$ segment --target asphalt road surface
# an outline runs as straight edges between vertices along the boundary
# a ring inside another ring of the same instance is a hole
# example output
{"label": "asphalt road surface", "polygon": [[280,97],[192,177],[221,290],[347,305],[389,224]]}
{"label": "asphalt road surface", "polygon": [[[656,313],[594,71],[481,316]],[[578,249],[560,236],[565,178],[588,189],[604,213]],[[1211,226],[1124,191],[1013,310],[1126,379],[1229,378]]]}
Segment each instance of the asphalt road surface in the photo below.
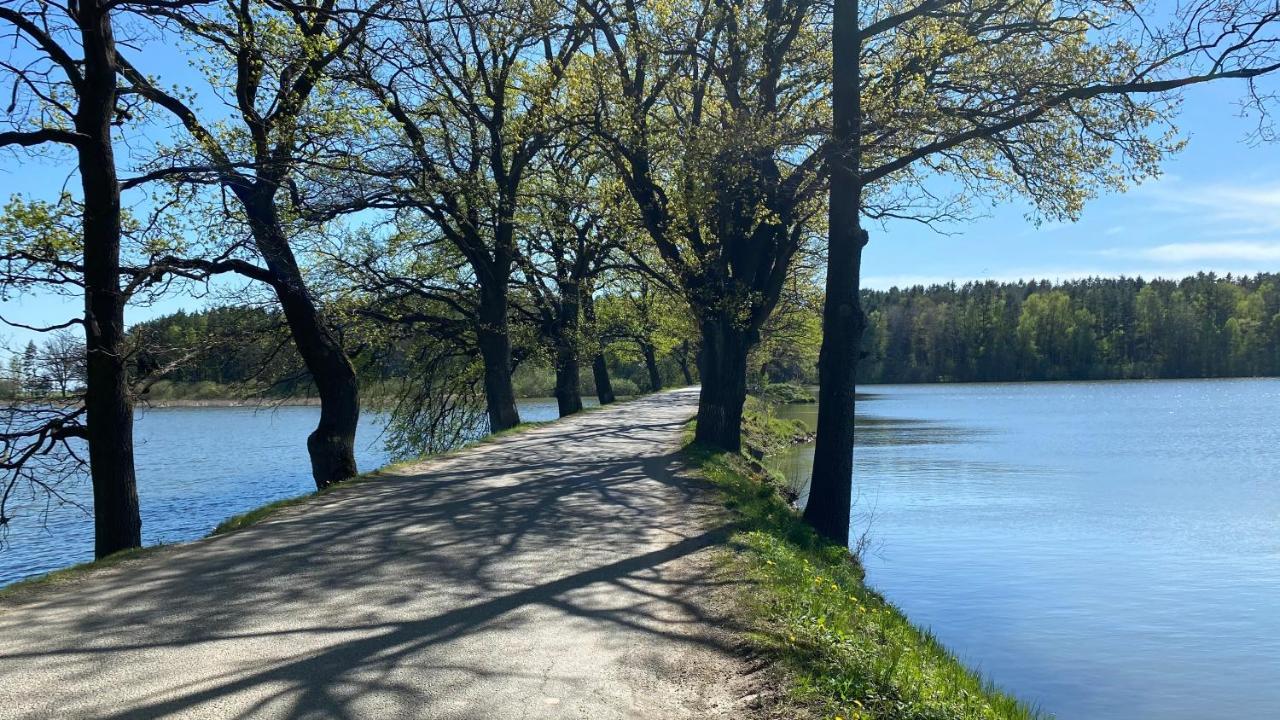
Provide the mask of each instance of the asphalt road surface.
{"label": "asphalt road surface", "polygon": [[308,501],[247,530],[172,548],[52,586],[32,588],[0,603],[0,718],[241,718],[641,718],[658,720],[740,716],[741,670],[721,597],[723,588],[710,556],[725,534],[711,494],[682,468],[677,450],[683,427],[695,411],[696,391],[682,390],[639,399],[520,433]]}

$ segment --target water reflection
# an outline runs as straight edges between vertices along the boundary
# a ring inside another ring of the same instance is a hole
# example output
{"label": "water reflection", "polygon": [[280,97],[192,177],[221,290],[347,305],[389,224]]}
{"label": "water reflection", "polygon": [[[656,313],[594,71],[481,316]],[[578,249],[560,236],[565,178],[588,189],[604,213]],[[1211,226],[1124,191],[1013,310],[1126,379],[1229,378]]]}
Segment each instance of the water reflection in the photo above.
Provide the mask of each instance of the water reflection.
{"label": "water reflection", "polygon": [[[989,430],[962,426],[941,421],[883,416],[867,412],[860,408],[855,418],[857,447],[865,449],[925,445],[938,445],[979,442]],[[812,468],[814,449],[812,443],[795,447],[765,460],[766,466],[780,474],[799,497],[798,503],[802,506],[807,497]],[[812,432],[817,430],[817,404],[810,403],[778,406],[775,413],[778,417],[802,421]],[[922,463],[913,461],[909,465],[910,473],[947,472],[955,469],[950,462]],[[885,398],[884,393],[858,393],[858,403]],[[880,471],[890,471],[895,460],[891,457],[881,460]],[[993,467],[985,469],[1001,472],[1011,471],[1006,467]],[[981,472],[984,468],[970,467],[972,471]]]}

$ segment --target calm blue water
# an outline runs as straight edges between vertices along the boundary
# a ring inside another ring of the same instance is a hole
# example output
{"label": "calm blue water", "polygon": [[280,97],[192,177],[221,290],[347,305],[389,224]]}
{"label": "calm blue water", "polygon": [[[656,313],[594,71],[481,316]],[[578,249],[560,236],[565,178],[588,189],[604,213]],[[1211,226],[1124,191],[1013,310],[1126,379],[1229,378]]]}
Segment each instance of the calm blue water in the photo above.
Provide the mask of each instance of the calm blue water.
{"label": "calm blue water", "polygon": [[[859,437],[855,459],[857,532],[869,527],[875,550],[867,559],[868,580],[918,624],[930,627],[944,643],[1003,687],[1065,720],[1188,720],[1280,718],[1280,380],[1138,382],[867,387],[871,397],[859,405]],[[796,483],[806,481],[813,450],[803,448],[781,463]],[[817,417],[811,406],[789,409],[792,415]]]}
{"label": "calm blue water", "polygon": [[[137,412],[135,427],[135,457],[144,544],[174,543],[203,537],[223,519],[280,499],[301,495],[315,490],[304,441],[318,421],[318,407],[283,407],[275,408],[189,408],[155,409]],[[91,516],[73,506],[51,507],[45,515],[45,505],[18,497],[13,520],[0,553],[0,586],[23,578],[93,559],[93,526]],[[357,436],[357,462],[361,471],[375,470],[388,462],[381,435],[384,418],[365,412]],[[520,403],[522,421],[546,421],[557,417],[555,400],[527,400]],[[64,489],[83,506],[91,507],[92,492],[86,480]]]}
{"label": "calm blue water", "polygon": [[[1280,718],[1280,380],[1194,381],[874,387],[859,407],[857,532],[869,526],[876,550],[867,559],[869,580],[919,624],[928,626],[952,649],[1003,687],[1065,720],[1198,720]],[[174,542],[201,537],[228,515],[312,490],[304,444],[318,409],[286,406],[278,409],[172,409],[141,412],[136,426],[139,485],[145,543]],[[0,554],[0,584],[92,558],[92,521],[72,507],[51,510],[46,531],[30,513],[17,519]],[[357,438],[361,470],[385,464],[378,417],[369,417]],[[799,484],[806,478],[812,450],[801,449],[780,463]],[[553,401],[522,403],[525,420],[553,419]],[[813,418],[814,406],[793,406],[789,413]]]}

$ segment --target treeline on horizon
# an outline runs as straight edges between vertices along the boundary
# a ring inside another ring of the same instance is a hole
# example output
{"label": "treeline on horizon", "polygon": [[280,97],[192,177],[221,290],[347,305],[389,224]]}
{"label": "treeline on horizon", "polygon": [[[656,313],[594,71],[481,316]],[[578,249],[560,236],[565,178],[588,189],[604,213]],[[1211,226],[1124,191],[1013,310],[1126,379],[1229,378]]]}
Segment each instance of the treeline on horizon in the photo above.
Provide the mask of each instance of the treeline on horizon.
{"label": "treeline on horizon", "polygon": [[[133,346],[145,349],[135,354],[135,375],[155,375],[139,397],[144,402],[219,400],[283,400],[316,397],[316,389],[278,311],[254,306],[217,306],[196,311],[180,311],[138,323],[128,330]],[[644,308],[612,296],[602,300],[604,323],[600,330],[606,341],[601,348],[611,392],[618,396],[630,396],[692,382],[697,378],[690,344],[678,340],[658,322],[647,322]],[[398,384],[415,373],[414,347],[399,337],[381,337],[365,342],[352,360],[370,404],[386,408],[399,396]],[[539,344],[517,336],[513,382],[517,397],[554,397],[556,386],[555,371]],[[577,389],[582,395],[600,396],[593,372],[581,372]],[[14,360],[39,366],[30,351]],[[391,446],[391,453],[403,451]]]}
{"label": "treeline on horizon", "polygon": [[[1243,377],[1280,375],[1280,275],[1231,276],[1203,273],[1182,279],[1092,278],[1068,281],[975,282],[862,291],[869,322],[858,377],[861,384]],[[236,393],[275,398],[315,394],[277,314],[260,308],[219,307],[201,311],[175,313],[135,325],[130,333],[147,336],[145,346],[166,350],[147,361],[160,364],[182,357],[149,394],[152,400],[216,398]],[[671,339],[656,333],[633,346],[630,334],[620,343],[606,344],[604,354],[615,392],[624,396],[697,379],[696,366]],[[775,383],[816,383],[820,332],[785,332],[786,344],[767,344],[751,372],[750,385],[759,389]],[[517,347],[516,390],[521,397],[547,397],[554,392],[554,371],[534,347]],[[363,381],[373,388],[413,371],[411,361],[393,348],[371,349],[357,366]],[[789,326],[820,328],[817,301],[792,310]],[[654,347],[656,375],[650,375],[642,356],[644,346]],[[584,395],[596,392],[590,373],[583,373],[579,384]]]}
{"label": "treeline on horizon", "polygon": [[858,375],[860,383],[896,383],[1243,377],[1280,375],[1280,275],[1231,276],[1203,273],[1179,280],[1128,278],[1093,278],[1054,283],[1046,281],[980,282],[862,292],[869,320]]}

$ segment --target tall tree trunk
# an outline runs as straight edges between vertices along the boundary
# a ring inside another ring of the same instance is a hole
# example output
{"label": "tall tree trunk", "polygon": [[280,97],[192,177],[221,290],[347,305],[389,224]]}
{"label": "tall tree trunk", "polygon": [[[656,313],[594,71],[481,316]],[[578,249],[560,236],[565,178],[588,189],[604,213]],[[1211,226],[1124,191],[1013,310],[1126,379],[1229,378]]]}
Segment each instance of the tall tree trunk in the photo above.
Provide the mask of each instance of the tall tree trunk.
{"label": "tall tree trunk", "polygon": [[746,382],[748,353],[752,343],[747,332],[734,327],[733,318],[713,317],[700,318],[702,344],[699,360],[701,383],[695,442],[722,450],[736,452],[741,449],[741,419],[747,391]]}
{"label": "tall tree trunk", "polygon": [[307,288],[278,216],[274,198],[275,183],[264,183],[240,195],[247,209],[255,242],[274,278],[273,285],[296,347],[317,388],[321,403],[320,419],[316,429],[308,436],[307,444],[316,488],[323,488],[358,475],[354,451],[360,409],[358,381],[355,372],[338,338],[321,313]]}
{"label": "tall tree trunk", "polygon": [[593,360],[592,368],[595,387],[598,400],[601,405],[607,405],[616,402],[616,395],[611,383],[606,360],[603,353],[597,353]]}
{"label": "tall tree trunk", "polygon": [[555,361],[556,383],[555,393],[560,418],[581,412],[583,408],[579,353],[581,322],[580,286],[577,280],[563,278],[557,281],[560,300],[558,304],[555,333]]}
{"label": "tall tree trunk", "polygon": [[645,363],[650,385],[650,392],[659,392],[663,387],[662,378],[656,360],[656,349],[652,344],[643,341],[639,343]]}
{"label": "tall tree trunk", "polygon": [[120,196],[110,132],[115,110],[117,91],[116,59],[113,33],[105,0],[91,0],[80,5],[78,17],[85,57],[83,85],[75,121],[77,131],[89,138],[77,145],[84,204],[83,222],[86,353],[87,358],[85,403],[89,462],[93,488],[95,523],[95,554],[98,558],[141,545],[141,530],[133,452],[133,417],[124,349],[124,308],[126,300],[120,286],[121,223]]}
{"label": "tall tree trunk", "polygon": [[[603,351],[597,351],[593,357],[592,366],[593,378],[598,400],[602,406],[616,402],[616,396],[608,372],[607,363]],[[590,332],[598,339],[599,337],[594,306],[594,300],[590,288],[584,288],[582,304],[583,316],[586,321]]]}
{"label": "tall tree trunk", "polygon": [[681,343],[680,349],[676,356],[685,384],[690,385],[694,385],[694,379],[690,370],[689,361],[689,355],[691,351],[689,340],[686,340]]}
{"label": "tall tree trunk", "polygon": [[860,301],[860,273],[862,252],[868,238],[859,221],[862,192],[860,177],[861,152],[860,61],[861,42],[858,24],[858,0],[836,0],[833,28],[834,128],[829,218],[830,233],[824,314],[824,332],[819,361],[819,416],[811,488],[804,517],[822,536],[844,545],[848,545],[852,495],[855,428],[855,376],[866,320]]}
{"label": "tall tree trunk", "polygon": [[583,410],[583,404],[580,388],[580,366],[576,348],[569,344],[559,344],[556,349],[556,384],[555,393],[557,401],[559,416],[564,417],[578,413]]}
{"label": "tall tree trunk", "polygon": [[498,287],[482,285],[477,334],[483,365],[487,412],[492,433],[513,428],[520,424],[512,380],[512,359],[507,316],[507,288],[504,280],[493,284]]}

